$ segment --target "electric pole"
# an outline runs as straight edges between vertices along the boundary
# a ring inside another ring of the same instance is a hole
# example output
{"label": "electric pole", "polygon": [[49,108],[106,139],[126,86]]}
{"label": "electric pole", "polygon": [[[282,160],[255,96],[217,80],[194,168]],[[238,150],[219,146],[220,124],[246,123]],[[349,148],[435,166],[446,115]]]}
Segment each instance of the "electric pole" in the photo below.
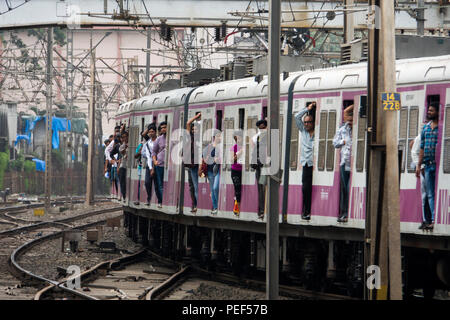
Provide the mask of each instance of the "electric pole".
{"label": "electric pole", "polygon": [[375,22],[373,28],[369,28],[368,98],[368,138],[367,187],[367,205],[365,239],[365,266],[374,265],[379,266],[381,274],[381,289],[373,289],[365,293],[366,299],[384,300],[389,299],[402,300],[400,224],[399,211],[399,167],[398,158],[397,119],[398,115],[396,110],[387,110],[383,107],[382,98],[382,93],[388,93],[388,97],[396,92],[395,45],[395,23],[394,0],[371,0],[372,12],[372,18]]}
{"label": "electric pole", "polygon": [[[344,18],[344,43],[349,43],[354,40],[354,13],[351,11],[345,11]],[[354,0],[345,0],[345,9],[349,10],[353,9],[354,4]]]}
{"label": "electric pole", "polygon": [[[279,193],[280,179],[279,170],[274,175],[270,175],[268,181],[267,212],[266,235],[266,298],[269,300],[277,300],[279,297]],[[268,70],[269,93],[268,97],[269,115],[268,129],[270,133],[279,129],[280,97],[280,47],[281,25],[281,0],[269,0],[269,54],[268,59],[269,63]],[[267,134],[268,149],[271,159],[271,167],[275,161],[275,165],[279,168],[280,158],[281,152],[272,152],[271,134]]]}
{"label": "electric pole", "polygon": [[92,49],[92,36],[91,39],[91,61],[90,72],[91,84],[90,82],[91,89],[89,111],[89,141],[88,152],[87,175],[86,198],[86,205],[92,205],[94,200],[93,187],[93,163],[95,152],[94,148],[96,143],[95,138],[95,114],[96,116],[95,107],[95,95],[96,90],[95,83],[95,50]]}
{"label": "electric pole", "polygon": [[46,118],[45,122],[46,134],[45,162],[46,167],[45,170],[45,210],[47,214],[49,213],[51,200],[51,178],[52,168],[51,164],[52,142],[52,86],[53,70],[52,66],[53,62],[53,28],[47,28],[47,47],[46,80],[47,91],[46,100]]}

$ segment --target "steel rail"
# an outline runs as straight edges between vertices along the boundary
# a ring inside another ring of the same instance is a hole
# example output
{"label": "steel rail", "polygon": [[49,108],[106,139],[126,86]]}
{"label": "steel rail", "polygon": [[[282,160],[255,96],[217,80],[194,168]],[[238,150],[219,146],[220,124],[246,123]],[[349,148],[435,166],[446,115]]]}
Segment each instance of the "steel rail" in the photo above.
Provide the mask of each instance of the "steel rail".
{"label": "steel rail", "polygon": [[20,227],[7,230],[0,232],[0,240],[4,237],[12,235],[26,231],[30,231],[38,229],[45,227],[53,226],[60,227],[60,226],[69,227],[67,223],[105,213],[110,212],[118,211],[122,210],[122,206],[116,206],[118,207],[107,208],[93,211],[79,215],[67,218],[55,220],[56,221],[39,222],[25,226]]}
{"label": "steel rail", "polygon": [[[88,281],[90,277],[95,276],[98,270],[103,269],[110,270],[116,268],[121,265],[129,264],[141,258],[141,256],[147,251],[143,249],[135,253],[122,257],[98,263],[98,264],[80,274],[80,285]],[[52,284],[44,288],[36,293],[34,300],[42,300],[43,296],[53,290],[60,287],[71,277],[68,277],[61,281],[56,284]],[[84,294],[84,299],[95,300],[100,300],[92,296]]]}
{"label": "steel rail", "polygon": [[[13,272],[18,276],[28,280],[37,281],[41,283],[43,282],[52,285],[72,294],[79,297],[90,300],[99,300],[96,298],[88,295],[73,289],[69,288],[65,286],[61,283],[32,273],[32,272],[21,267],[17,260],[22,255],[27,251],[33,247],[41,243],[58,238],[62,236],[64,231],[59,231],[30,241],[26,243],[15,249],[9,258],[8,262]],[[106,219],[98,221],[71,228],[73,230],[84,230],[99,225],[106,223]]]}
{"label": "steel rail", "polygon": [[190,266],[185,266],[162,283],[157,286],[147,293],[146,297],[146,300],[158,300],[156,299],[163,296],[167,293],[172,290],[172,289],[176,284],[178,281],[184,277],[186,277],[190,270]]}

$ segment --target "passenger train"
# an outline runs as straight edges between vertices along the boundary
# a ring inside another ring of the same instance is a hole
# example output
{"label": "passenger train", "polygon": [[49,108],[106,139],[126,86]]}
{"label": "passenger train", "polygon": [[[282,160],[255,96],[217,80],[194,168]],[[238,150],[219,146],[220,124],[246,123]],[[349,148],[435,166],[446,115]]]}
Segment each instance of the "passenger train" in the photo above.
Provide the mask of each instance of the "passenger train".
{"label": "passenger train", "polygon": [[[280,94],[281,170],[288,172],[289,182],[285,185],[285,178],[280,181],[280,246],[282,271],[308,286],[316,286],[316,279],[323,279],[321,286],[335,286],[344,282],[347,290],[353,294],[360,294],[364,277],[362,268],[366,189],[366,135],[367,119],[356,111],[365,103],[367,92],[367,64],[361,63],[329,68],[296,72],[282,75]],[[168,253],[179,252],[195,254],[229,265],[236,271],[263,270],[265,266],[265,219],[257,219],[257,189],[254,171],[249,164],[251,133],[244,138],[245,163],[243,167],[241,211],[239,218],[233,214],[234,190],[229,166],[221,165],[220,189],[218,214],[212,216],[209,185],[205,179],[199,178],[198,210],[195,214],[190,212],[191,200],[186,176],[182,187],[183,166],[168,156],[180,141],[177,129],[183,128],[183,116],[187,110],[189,119],[198,112],[202,111],[201,132],[206,135],[209,128],[224,131],[224,144],[232,147],[231,132],[238,129],[250,132],[256,129],[256,121],[267,117],[267,78],[251,78],[214,83],[195,88],[183,88],[153,94],[122,104],[115,118],[116,123],[126,123],[130,130],[129,150],[133,152],[139,141],[139,134],[149,123],[167,121],[168,125],[167,163],[164,178],[163,209],[157,209],[155,194],[150,206],[145,205],[144,173],[141,178],[140,203],[136,203],[138,196],[138,169],[134,162],[127,171],[127,198],[124,207],[126,227],[133,238],[163,249]],[[401,93],[401,107],[398,118],[398,142],[403,156],[400,164],[400,210],[402,241],[403,282],[405,294],[411,294],[415,288],[424,288],[424,295],[431,296],[435,288],[448,288],[450,276],[449,246],[450,232],[450,55],[427,58],[398,60],[396,66],[397,92]],[[411,160],[409,144],[420,132],[421,127],[426,121],[426,106],[433,102],[440,102],[435,205],[435,226],[433,231],[418,230],[422,221],[420,183],[410,166]],[[301,220],[302,198],[302,168],[300,163],[301,139],[293,117],[310,102],[316,102],[314,161],[311,221]],[[340,186],[340,152],[332,146],[332,141],[336,131],[343,122],[343,109],[351,104],[355,104],[348,223],[338,223]],[[286,204],[281,201],[286,191],[288,195]],[[287,126],[291,125],[291,135],[287,136]]]}

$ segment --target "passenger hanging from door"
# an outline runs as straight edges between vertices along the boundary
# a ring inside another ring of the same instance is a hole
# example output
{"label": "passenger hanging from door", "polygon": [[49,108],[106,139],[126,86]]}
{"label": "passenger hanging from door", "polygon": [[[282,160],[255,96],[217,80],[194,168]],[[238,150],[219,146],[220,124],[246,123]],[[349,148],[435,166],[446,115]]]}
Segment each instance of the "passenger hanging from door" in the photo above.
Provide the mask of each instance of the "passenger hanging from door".
{"label": "passenger hanging from door", "polygon": [[198,122],[201,121],[201,111],[195,115],[195,116],[188,120],[187,127],[190,132],[190,163],[186,163],[185,167],[189,169],[188,172],[188,176],[189,188],[192,202],[192,206],[191,213],[197,213],[198,195],[199,161],[198,152],[194,152],[199,149],[200,140],[199,135],[200,131]]}
{"label": "passenger hanging from door", "polygon": [[205,147],[203,151],[203,160],[206,164],[207,168],[207,176],[209,183],[210,187],[210,191],[212,202],[212,209],[211,214],[214,215],[218,213],[218,203],[220,180],[220,165],[222,162],[222,149],[221,132],[216,129],[212,142]]}
{"label": "passenger hanging from door", "polygon": [[243,150],[242,146],[243,142],[242,131],[235,131],[233,135],[235,142],[234,146],[230,150],[232,162],[231,169],[231,178],[234,186],[235,194],[235,198],[234,203],[233,212],[238,218],[240,214],[241,195],[242,185],[242,158]]}
{"label": "passenger hanging from door", "polygon": [[158,128],[160,135],[154,143],[152,152],[153,164],[155,169],[156,179],[155,192],[158,199],[158,208],[162,208],[163,196],[163,190],[165,162],[166,142],[166,135],[167,123],[165,122],[161,122]]}
{"label": "passenger hanging from door", "polygon": [[338,149],[341,148],[340,173],[341,178],[340,209],[340,214],[337,220],[339,222],[347,222],[348,218],[349,192],[350,188],[349,184],[351,167],[352,134],[353,116],[353,111],[354,105],[349,105],[344,111],[344,123],[338,130],[333,140],[333,146]]}
{"label": "passenger hanging from door", "polygon": [[257,186],[258,194],[258,218],[263,219],[265,211],[265,192],[266,176],[261,175],[262,168],[266,162],[267,156],[267,120],[260,120],[255,124],[258,129],[258,133],[252,137],[251,141],[253,153],[252,151],[251,167],[255,170],[255,181]]}
{"label": "passenger hanging from door", "polygon": [[312,183],[313,177],[313,165],[314,143],[315,118],[316,102],[310,103],[295,116],[296,125],[301,133],[302,140],[300,161],[303,168],[302,177],[302,193],[303,197],[302,212],[302,219],[306,220],[310,220],[311,216]]}
{"label": "passenger hanging from door", "polygon": [[[435,102],[429,105],[427,113],[427,119],[430,120],[423,128],[421,135],[421,141],[418,165],[416,169],[416,177],[420,178],[421,172],[424,176],[425,180],[425,186],[428,202],[431,212],[431,217],[428,221],[425,216],[422,225],[422,229],[434,229],[435,207],[435,186],[436,164],[436,147],[438,139],[438,135],[439,129],[438,130],[439,118],[439,103]],[[424,164],[424,169],[420,169],[422,164]]]}

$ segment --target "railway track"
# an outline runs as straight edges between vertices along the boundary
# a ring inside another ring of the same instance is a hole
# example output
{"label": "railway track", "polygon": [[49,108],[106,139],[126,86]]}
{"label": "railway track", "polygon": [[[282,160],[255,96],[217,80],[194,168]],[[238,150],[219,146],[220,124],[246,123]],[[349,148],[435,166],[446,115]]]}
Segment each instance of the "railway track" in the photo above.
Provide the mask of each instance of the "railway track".
{"label": "railway track", "polygon": [[[0,236],[0,300],[5,299],[33,299],[36,289],[29,285],[27,281],[27,273],[15,267],[15,258],[30,248],[47,238],[50,234],[59,233],[65,229],[73,228],[76,221],[83,219],[85,220],[108,212],[115,212],[121,210],[120,205],[101,209],[74,215],[69,217],[52,221],[31,223],[27,221],[25,226],[20,224],[25,223],[17,219],[17,222],[7,221],[0,221]],[[3,210],[2,214],[23,210],[23,206],[18,206],[15,208],[8,208],[8,211]],[[13,275],[10,271],[15,271],[17,272]],[[20,275],[18,280],[14,275]],[[75,226],[77,229],[81,226]],[[13,255],[10,254],[13,250]],[[20,277],[21,275],[26,277]]]}
{"label": "railway track", "polygon": [[[116,259],[100,263],[84,272],[80,276],[81,287],[75,291],[84,293],[84,299],[95,300],[148,300],[157,297],[165,287],[169,283],[182,274],[186,270],[179,270],[178,266],[172,263],[169,264],[150,259],[146,250],[143,249],[136,253]],[[55,298],[70,299],[74,297],[60,291],[61,287],[53,284],[38,292],[35,297],[35,300],[55,299]],[[66,278],[61,282],[67,282]]]}

